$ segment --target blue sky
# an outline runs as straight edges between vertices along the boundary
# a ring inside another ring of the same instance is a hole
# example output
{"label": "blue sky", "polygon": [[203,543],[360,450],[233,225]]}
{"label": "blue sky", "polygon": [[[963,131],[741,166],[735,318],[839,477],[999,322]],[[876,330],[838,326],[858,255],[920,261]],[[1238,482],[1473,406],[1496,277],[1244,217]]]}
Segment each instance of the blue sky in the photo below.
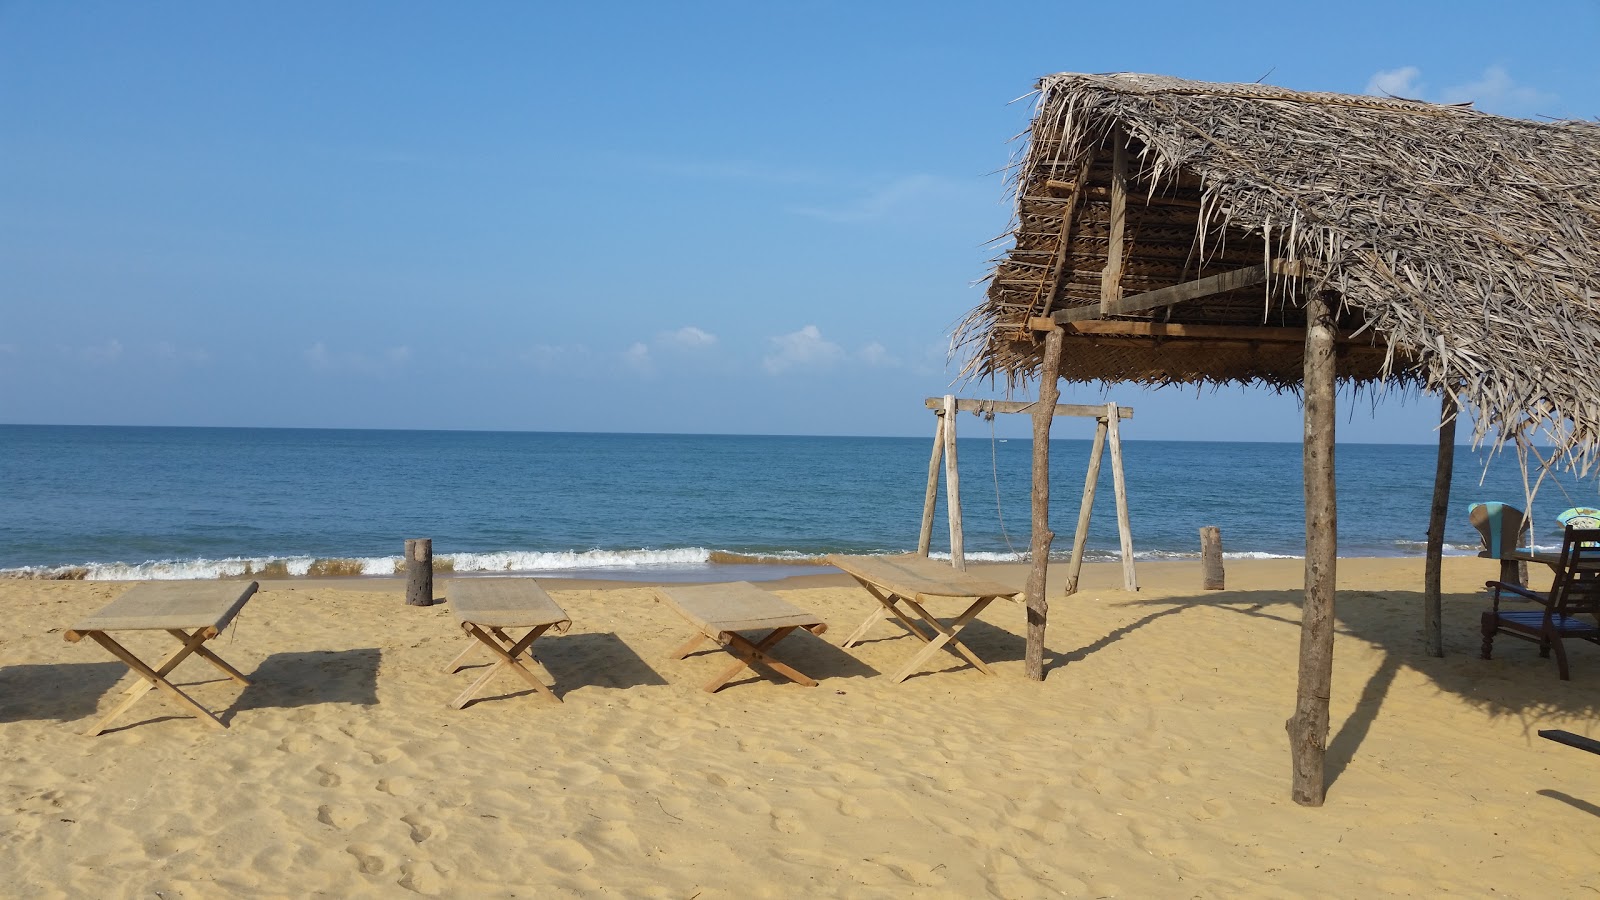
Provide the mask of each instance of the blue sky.
{"label": "blue sky", "polygon": [[[948,330],[972,305],[1009,213],[1002,174],[1031,107],[1018,99],[1048,72],[1151,71],[1204,80],[1268,82],[1303,90],[1391,92],[1513,115],[1591,118],[1600,113],[1600,4],[1572,3],[1112,4],[671,3],[607,4],[274,3],[270,4],[0,2],[0,422],[916,435],[932,432],[921,398],[949,391]],[[1069,388],[1066,400],[1135,405],[1127,438],[1299,440],[1297,400],[1258,392]],[[1340,440],[1430,442],[1437,406],[1430,398],[1347,402]],[[1026,434],[1027,422],[1007,416],[1000,434]]]}

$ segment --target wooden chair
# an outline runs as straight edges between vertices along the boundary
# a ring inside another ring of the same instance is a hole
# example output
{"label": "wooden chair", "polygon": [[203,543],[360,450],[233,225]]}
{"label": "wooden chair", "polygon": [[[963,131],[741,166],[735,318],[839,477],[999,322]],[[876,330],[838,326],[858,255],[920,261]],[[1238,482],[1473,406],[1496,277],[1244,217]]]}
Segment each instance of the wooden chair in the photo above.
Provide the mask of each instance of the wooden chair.
{"label": "wooden chair", "polygon": [[[1516,584],[1493,580],[1485,585],[1493,591],[1493,607],[1482,615],[1482,659],[1490,659],[1494,636],[1502,633],[1539,643],[1541,657],[1548,657],[1553,646],[1555,651],[1560,679],[1569,680],[1568,662],[1563,644],[1565,639],[1575,638],[1600,645],[1600,529],[1579,529],[1569,526],[1565,529],[1560,561],[1549,593],[1536,592]],[[1501,601],[1503,593],[1537,602],[1543,609],[1501,610]]]}

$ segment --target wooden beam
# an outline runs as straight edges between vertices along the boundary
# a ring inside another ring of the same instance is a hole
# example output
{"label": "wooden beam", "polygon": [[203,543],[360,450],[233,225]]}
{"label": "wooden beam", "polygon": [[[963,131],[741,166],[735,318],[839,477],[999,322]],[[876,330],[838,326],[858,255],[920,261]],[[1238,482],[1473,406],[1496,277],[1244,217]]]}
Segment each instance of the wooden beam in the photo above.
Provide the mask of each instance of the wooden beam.
{"label": "wooden beam", "polygon": [[959,486],[959,475],[956,440],[957,434],[956,423],[957,403],[953,395],[946,395],[943,399],[943,437],[945,465],[947,509],[950,535],[950,550],[952,567],[959,571],[965,571],[964,542]]}
{"label": "wooden beam", "polygon": [[1063,334],[1058,330],[1047,334],[1040,380],[1040,398],[1032,414],[1033,450],[1031,497],[1031,565],[1025,593],[1027,628],[1025,659],[1025,673],[1028,680],[1039,681],[1044,680],[1043,657],[1048,609],[1046,589],[1049,552],[1055,536],[1049,526],[1049,438],[1054,416],[1049,413],[1059,396],[1059,377]]}
{"label": "wooden beam", "polygon": [[1125,591],[1138,591],[1133,553],[1133,545],[1120,438],[1118,407],[1114,402],[1106,405],[1108,430],[1107,442],[1109,446],[1113,473],[1113,484]]}
{"label": "wooden beam", "polygon": [[[955,409],[960,412],[987,413],[1032,413],[1038,404],[1034,402],[960,399],[955,402]],[[1101,405],[1056,404],[1053,408],[1053,416],[1100,417],[1105,416],[1105,407]],[[938,410],[944,409],[944,398],[926,398],[925,403],[926,408]],[[1129,419],[1133,417],[1134,408],[1118,406],[1120,418]]]}
{"label": "wooden beam", "polygon": [[1109,427],[1109,421],[1102,416],[1098,421],[1085,481],[1066,579],[1065,593],[1070,595],[1077,592],[1088,531],[1091,520],[1103,452]]}
{"label": "wooden beam", "polygon": [[1308,320],[1303,381],[1305,419],[1303,453],[1305,492],[1305,583],[1295,712],[1285,725],[1289,734],[1293,764],[1292,797],[1300,805],[1321,806],[1325,798],[1325,759],[1329,725],[1336,576],[1337,532],[1335,473],[1335,359],[1333,315],[1325,297],[1314,292],[1305,306]]}
{"label": "wooden beam", "polygon": [[931,459],[928,470],[922,521],[919,535],[918,554],[924,557],[930,556],[932,530],[936,509],[938,489],[938,481],[943,449],[944,416],[941,409],[938,414]]}
{"label": "wooden beam", "polygon": [[1101,315],[1108,315],[1123,298],[1121,284],[1125,243],[1127,180],[1127,158],[1126,137],[1120,127],[1113,127],[1112,138],[1114,143],[1108,256],[1101,278]]}
{"label": "wooden beam", "polygon": [[1100,318],[1107,315],[1121,315],[1175,304],[1263,283],[1273,274],[1295,277],[1303,276],[1303,266],[1277,259],[1270,265],[1263,263],[1196,280],[1137,294],[1107,303],[1103,279],[1102,300],[1099,306],[1089,305],[1057,311],[1051,317],[1058,325]]}
{"label": "wooden beam", "polygon": [[1444,657],[1442,637],[1442,555],[1452,479],[1457,407],[1453,396],[1446,392],[1442,395],[1435,483],[1430,512],[1425,568],[1424,635],[1427,653],[1434,657]]}
{"label": "wooden beam", "polygon": [[[1077,181],[1047,180],[1045,186],[1047,190],[1066,193],[1078,190],[1082,198],[1093,200],[1110,200],[1112,193],[1110,186],[1087,186],[1080,190],[1076,187],[1082,180]],[[1202,205],[1198,199],[1154,195],[1156,196],[1141,196],[1134,198],[1136,205],[1173,207],[1197,209]],[[1064,199],[1059,197],[1050,199]]]}
{"label": "wooden beam", "polygon": [[[1048,314],[1055,296],[1059,289],[1066,259],[1069,253],[1076,208],[1079,201],[1079,193],[1074,189],[1062,214],[1062,220],[1059,228],[1058,243],[1048,280],[1040,282],[1040,292],[1035,298],[1030,310],[1036,310],[1042,315]],[[1087,180],[1087,175],[1093,159],[1093,154],[1087,154],[1079,169],[1078,185]]]}
{"label": "wooden beam", "polygon": [[[1069,334],[1109,335],[1179,339],[1217,339],[1269,343],[1285,343],[1304,345],[1305,329],[1284,327],[1165,323],[1121,320],[1088,320],[1064,324]],[[1365,339],[1352,336],[1352,331],[1335,334],[1336,343],[1349,344]],[[1054,325],[1053,320],[1034,319],[1029,322],[1046,321]]]}

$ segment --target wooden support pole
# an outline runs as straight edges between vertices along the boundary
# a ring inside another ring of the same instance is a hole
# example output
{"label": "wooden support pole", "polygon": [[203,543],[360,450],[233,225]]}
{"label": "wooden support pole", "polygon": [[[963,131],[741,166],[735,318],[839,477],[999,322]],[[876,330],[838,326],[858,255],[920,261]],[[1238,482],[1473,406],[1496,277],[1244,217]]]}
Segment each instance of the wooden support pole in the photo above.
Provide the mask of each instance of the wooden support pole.
{"label": "wooden support pole", "polygon": [[959,474],[956,441],[956,421],[957,413],[956,398],[952,395],[945,395],[944,400],[945,413],[943,417],[943,429],[946,483],[946,496],[950,535],[951,566],[960,571],[966,571],[959,488]]}
{"label": "wooden support pole", "polygon": [[1324,765],[1328,732],[1334,629],[1337,539],[1335,472],[1335,353],[1333,317],[1326,298],[1319,292],[1312,293],[1306,304],[1307,326],[1303,379],[1305,424],[1303,454],[1306,535],[1305,584],[1296,705],[1295,712],[1286,724],[1290,739],[1293,764],[1292,797],[1297,804],[1320,807],[1325,799]]}
{"label": "wooden support pole", "polygon": [[431,539],[406,539],[404,543],[404,557],[407,579],[406,602],[407,606],[429,606],[433,604],[433,573]]}
{"label": "wooden support pole", "polygon": [[1082,496],[1065,586],[1065,594],[1070,595],[1077,591],[1091,515],[1098,482],[1100,466],[1109,426],[1107,420],[1102,417],[1098,422]]}
{"label": "wooden support pole", "polygon": [[1108,440],[1112,460],[1114,494],[1118,526],[1125,591],[1138,591],[1133,554],[1134,553],[1120,440],[1120,418],[1117,404],[1110,402],[1107,406]]}
{"label": "wooden support pole", "polygon": [[1039,682],[1044,679],[1043,657],[1048,609],[1046,590],[1049,553],[1055,536],[1049,525],[1049,441],[1055,403],[1059,396],[1059,377],[1063,335],[1059,329],[1046,334],[1041,372],[1039,401],[1032,416],[1033,446],[1031,501],[1032,523],[1030,573],[1026,584],[1027,638],[1025,657],[1025,672],[1028,679]]}
{"label": "wooden support pole", "polygon": [[929,464],[924,503],[918,546],[918,555],[928,558],[931,548],[931,538],[937,503],[939,473],[943,450],[944,428],[944,414],[942,410],[936,414],[936,427],[931,458]]}
{"label": "wooden support pole", "polygon": [[1128,162],[1126,136],[1120,127],[1113,127],[1111,139],[1114,143],[1110,204],[1109,241],[1107,261],[1101,277],[1101,314],[1107,314],[1123,296],[1122,280],[1124,263]]}
{"label": "wooden support pole", "polygon": [[1204,526],[1199,529],[1201,548],[1202,572],[1202,590],[1225,590],[1225,577],[1220,529],[1216,526]]}
{"label": "wooden support pole", "polygon": [[1441,400],[1441,414],[1435,484],[1430,511],[1425,570],[1424,631],[1427,654],[1436,657],[1444,657],[1442,634],[1442,555],[1452,479],[1457,410],[1456,400],[1446,391]]}

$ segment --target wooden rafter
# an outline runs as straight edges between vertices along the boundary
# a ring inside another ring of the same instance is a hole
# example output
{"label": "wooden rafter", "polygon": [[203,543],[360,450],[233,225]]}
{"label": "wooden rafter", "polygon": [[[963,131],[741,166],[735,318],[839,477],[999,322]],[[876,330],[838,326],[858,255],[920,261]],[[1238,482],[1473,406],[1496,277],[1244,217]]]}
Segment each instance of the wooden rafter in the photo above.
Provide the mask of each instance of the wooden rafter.
{"label": "wooden rafter", "polygon": [[[1103,292],[1101,304],[1076,307],[1057,311],[1050,317],[1057,325],[1096,319],[1109,315],[1119,315],[1167,306],[1216,294],[1264,283],[1273,275],[1300,277],[1303,273],[1303,265],[1275,259],[1270,265],[1264,263],[1119,299],[1108,303]],[[1118,246],[1113,242],[1113,251]]]}

